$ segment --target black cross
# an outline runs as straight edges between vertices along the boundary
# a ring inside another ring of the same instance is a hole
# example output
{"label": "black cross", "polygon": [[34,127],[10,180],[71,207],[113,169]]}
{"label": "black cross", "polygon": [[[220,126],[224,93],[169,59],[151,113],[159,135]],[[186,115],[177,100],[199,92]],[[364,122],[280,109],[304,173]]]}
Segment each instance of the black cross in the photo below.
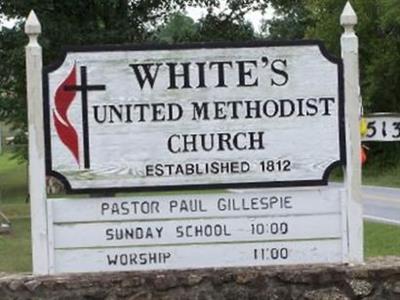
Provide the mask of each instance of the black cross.
{"label": "black cross", "polygon": [[81,85],[68,85],[64,86],[64,91],[80,91],[82,100],[82,113],[83,135],[84,157],[84,169],[90,169],[90,163],[89,142],[89,138],[88,115],[88,91],[102,91],[106,90],[106,85],[88,85],[87,80],[87,71],[86,66],[80,66]]}

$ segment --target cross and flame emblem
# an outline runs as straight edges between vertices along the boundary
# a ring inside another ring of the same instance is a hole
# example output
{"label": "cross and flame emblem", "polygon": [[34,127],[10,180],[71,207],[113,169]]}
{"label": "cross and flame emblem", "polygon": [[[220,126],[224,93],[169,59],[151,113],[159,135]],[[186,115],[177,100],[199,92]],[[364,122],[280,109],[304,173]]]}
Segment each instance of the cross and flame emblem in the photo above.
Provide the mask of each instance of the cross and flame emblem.
{"label": "cross and flame emblem", "polygon": [[76,97],[77,92],[81,92],[82,106],[82,118],[83,152],[84,160],[83,164],[85,169],[90,169],[89,133],[88,118],[88,91],[102,91],[106,90],[106,85],[88,85],[87,80],[87,70],[86,66],[80,66],[80,75],[81,85],[77,85],[77,68],[75,63],[72,69],[62,83],[57,87],[54,99],[53,119],[56,131],[61,141],[72,154],[78,166],[81,165],[79,146],[79,139],[77,131],[71,122],[68,117],[68,111]]}

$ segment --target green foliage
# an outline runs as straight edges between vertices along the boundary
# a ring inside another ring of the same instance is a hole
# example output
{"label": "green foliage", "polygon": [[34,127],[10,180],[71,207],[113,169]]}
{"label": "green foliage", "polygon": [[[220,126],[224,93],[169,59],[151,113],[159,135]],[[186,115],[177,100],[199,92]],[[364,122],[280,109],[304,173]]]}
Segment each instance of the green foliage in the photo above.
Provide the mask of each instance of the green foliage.
{"label": "green foliage", "polygon": [[211,14],[207,14],[205,17],[199,20],[199,41],[246,41],[254,39],[254,31],[252,26],[250,22],[245,21],[243,17],[239,17],[236,19],[234,21],[228,18],[222,18],[216,15]]}
{"label": "green foliage", "polygon": [[303,39],[306,31],[313,21],[310,17],[310,12],[305,5],[303,0],[288,1],[286,0],[273,0],[271,3],[275,10],[275,16],[270,20],[263,20],[261,28],[261,35],[265,38],[273,40],[292,40]]}
{"label": "green foliage", "polygon": [[[396,160],[399,159],[392,155],[390,155],[390,151],[383,151],[380,153],[375,153],[369,158],[364,166],[362,171],[363,175],[362,182],[365,185],[383,186],[392,187],[400,187],[400,166]],[[379,159],[376,158],[379,157]]]}
{"label": "green foliage", "polygon": [[[25,75],[24,71],[25,66],[24,61],[24,48],[20,46],[26,43],[26,38],[22,31],[18,28],[12,30],[4,29],[0,32],[0,116],[0,120],[4,121],[12,127],[11,129],[15,132],[16,138],[15,142],[18,143],[26,144],[26,138],[25,133],[27,129],[26,122],[26,103],[24,95],[25,93]],[[21,154],[25,153],[25,148],[22,148]]]}
{"label": "green foliage", "polygon": [[388,34],[396,36],[397,41],[398,40],[400,36],[400,8],[399,1],[397,0],[381,0],[382,12],[381,19],[382,25],[385,30]]}
{"label": "green foliage", "polygon": [[175,13],[170,18],[165,25],[159,27],[155,35],[155,39],[158,41],[168,43],[180,43],[192,40],[196,40],[198,28],[193,19],[179,12]]}
{"label": "green foliage", "polygon": [[213,10],[209,10],[207,14],[196,23],[189,17],[179,12],[171,15],[171,17],[165,25],[159,27],[154,37],[156,41],[171,43],[193,42],[222,41],[244,41],[253,40],[255,37],[255,33],[251,23],[245,20],[243,14],[234,14],[234,15],[223,12],[216,14]]}

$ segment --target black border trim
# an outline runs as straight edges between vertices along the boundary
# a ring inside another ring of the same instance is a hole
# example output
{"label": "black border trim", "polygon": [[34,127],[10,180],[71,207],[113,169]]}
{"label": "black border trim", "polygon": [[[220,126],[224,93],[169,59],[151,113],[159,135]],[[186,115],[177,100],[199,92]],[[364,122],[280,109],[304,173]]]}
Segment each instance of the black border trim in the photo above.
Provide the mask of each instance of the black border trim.
{"label": "black border trim", "polygon": [[[88,46],[64,47],[62,56],[53,63],[43,68],[43,108],[44,112],[45,152],[46,174],[57,178],[64,184],[67,194],[135,192],[152,191],[193,190],[214,189],[237,188],[288,187],[319,186],[328,184],[328,179],[332,170],[337,167],[346,165],[345,125],[344,90],[344,79],[343,64],[342,60],[330,54],[321,40],[270,41],[261,41],[241,42],[221,42],[177,44],[173,45],[169,44],[154,44],[108,45]],[[238,48],[265,47],[287,47],[290,46],[318,46],[321,53],[328,61],[338,65],[339,125],[339,134],[340,160],[334,162],[326,168],[322,177],[320,180],[305,180],[283,181],[257,182],[241,182],[217,184],[166,185],[160,186],[105,187],[101,188],[93,188],[73,189],[66,177],[52,169],[51,159],[52,155],[51,150],[49,94],[49,73],[59,68],[63,63],[68,53],[85,52],[137,51],[146,50],[174,50],[197,49]]]}

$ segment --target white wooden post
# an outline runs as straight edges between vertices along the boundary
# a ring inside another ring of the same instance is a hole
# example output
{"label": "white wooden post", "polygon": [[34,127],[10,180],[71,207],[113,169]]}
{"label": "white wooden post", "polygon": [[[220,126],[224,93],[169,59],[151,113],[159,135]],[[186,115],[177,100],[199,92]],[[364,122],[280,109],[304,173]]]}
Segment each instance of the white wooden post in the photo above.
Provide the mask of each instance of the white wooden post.
{"label": "white wooden post", "polygon": [[357,23],[357,17],[350,3],[348,1],[340,18],[341,25],[345,28],[341,38],[342,57],[344,65],[345,101],[346,131],[346,144],[347,164],[345,174],[345,184],[347,191],[347,215],[349,263],[363,263],[363,232],[362,213],[361,190],[361,163],[360,159],[361,141],[359,126],[361,107],[361,100],[359,82],[358,38],[355,33],[354,27]]}
{"label": "white wooden post", "polygon": [[41,32],[41,26],[34,12],[31,10],[25,25],[25,32],[29,38],[29,42],[26,48],[27,95],[28,117],[29,141],[29,188],[31,207],[31,220],[33,271],[34,274],[48,274],[47,218],[46,209],[45,170],[44,141],[43,110],[42,79],[42,51],[41,47],[38,43],[38,37]]}

